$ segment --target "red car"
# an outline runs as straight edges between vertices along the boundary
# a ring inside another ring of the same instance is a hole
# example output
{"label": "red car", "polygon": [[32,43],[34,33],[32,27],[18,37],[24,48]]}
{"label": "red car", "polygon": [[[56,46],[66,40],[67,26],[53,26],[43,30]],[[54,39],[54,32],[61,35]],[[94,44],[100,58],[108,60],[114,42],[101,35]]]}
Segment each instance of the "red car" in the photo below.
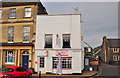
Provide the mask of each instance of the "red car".
{"label": "red car", "polygon": [[7,66],[1,69],[0,70],[0,78],[31,78],[32,76],[32,72],[31,71],[24,68],[20,66]]}

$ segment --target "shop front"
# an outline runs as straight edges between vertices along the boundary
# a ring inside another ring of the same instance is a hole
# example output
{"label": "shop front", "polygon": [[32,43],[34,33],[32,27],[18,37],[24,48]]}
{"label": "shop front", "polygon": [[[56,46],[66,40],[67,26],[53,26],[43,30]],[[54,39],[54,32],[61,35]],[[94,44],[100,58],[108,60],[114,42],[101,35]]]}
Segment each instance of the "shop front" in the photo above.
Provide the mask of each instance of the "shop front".
{"label": "shop front", "polygon": [[[58,71],[61,70],[62,72],[62,74],[74,74],[76,73],[79,74],[77,73],[81,74],[83,69],[82,67],[81,69],[82,65],[81,61],[82,59],[81,60],[82,55],[81,57],[82,53],[81,50],[36,50],[35,59],[35,71],[37,72],[41,71],[43,73],[49,73],[58,74]],[[60,59],[59,61],[59,55],[57,54],[61,54],[61,60],[62,58],[61,63],[61,67],[59,70],[58,66],[60,65],[59,63]]]}
{"label": "shop front", "polygon": [[4,46],[5,45],[1,46],[0,55],[0,59],[1,67],[4,66],[13,66],[11,65],[17,66],[21,66],[26,68],[27,69],[31,67],[32,67],[32,46],[24,46],[26,45],[22,46],[18,45],[19,46],[6,46],[8,45]]}

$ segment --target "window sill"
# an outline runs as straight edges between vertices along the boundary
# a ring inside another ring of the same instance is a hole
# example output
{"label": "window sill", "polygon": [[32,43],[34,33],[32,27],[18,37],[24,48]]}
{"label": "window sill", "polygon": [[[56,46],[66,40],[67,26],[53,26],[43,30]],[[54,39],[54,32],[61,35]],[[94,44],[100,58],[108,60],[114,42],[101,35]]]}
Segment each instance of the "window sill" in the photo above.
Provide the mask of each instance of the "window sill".
{"label": "window sill", "polygon": [[11,65],[16,63],[7,62],[4,64],[11,64]]}
{"label": "window sill", "polygon": [[15,43],[13,42],[6,42],[9,43]]}
{"label": "window sill", "polygon": [[9,17],[9,19],[16,19],[16,17]]}
{"label": "window sill", "polygon": [[25,41],[27,42],[22,42],[25,43],[29,43],[29,41]]}
{"label": "window sill", "polygon": [[32,18],[30,17],[25,17],[25,16],[22,18]]}

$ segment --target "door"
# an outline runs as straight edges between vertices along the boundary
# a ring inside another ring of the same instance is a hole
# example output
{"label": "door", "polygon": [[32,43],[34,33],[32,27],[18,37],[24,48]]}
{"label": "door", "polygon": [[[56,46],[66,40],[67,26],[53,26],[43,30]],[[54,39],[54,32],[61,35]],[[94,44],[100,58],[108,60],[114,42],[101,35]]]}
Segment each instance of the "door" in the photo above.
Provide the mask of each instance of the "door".
{"label": "door", "polygon": [[22,67],[26,68],[27,70],[28,68],[29,55],[28,52],[23,52],[22,59]]}

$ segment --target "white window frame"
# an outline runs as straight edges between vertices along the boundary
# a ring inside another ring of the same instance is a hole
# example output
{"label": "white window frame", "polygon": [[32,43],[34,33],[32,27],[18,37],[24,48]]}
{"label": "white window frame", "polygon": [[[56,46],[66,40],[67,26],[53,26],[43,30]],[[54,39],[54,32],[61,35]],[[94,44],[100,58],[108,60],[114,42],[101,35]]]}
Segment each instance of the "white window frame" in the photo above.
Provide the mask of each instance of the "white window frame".
{"label": "white window frame", "polygon": [[46,67],[45,66],[45,57],[40,57],[40,63],[39,67],[42,68]]}
{"label": "white window frame", "polygon": [[[15,62],[15,52],[13,51],[6,51],[5,54],[6,52],[5,57],[5,64],[14,64]],[[8,55],[9,52],[12,52],[13,56],[13,62],[9,62],[8,59],[9,56]]]}
{"label": "white window frame", "polygon": [[119,55],[114,55],[113,58],[114,61],[119,61],[120,58]]}
{"label": "white window frame", "polygon": [[113,53],[119,53],[119,48],[113,48]]}
{"label": "white window frame", "polygon": [[[45,44],[44,48],[52,48],[53,46],[53,35],[51,34],[45,34],[45,39],[44,37],[45,41],[44,40]],[[51,42],[48,42],[49,41]],[[49,44],[50,44],[50,45],[49,46]]]}
{"label": "white window frame", "polygon": [[0,19],[2,19],[2,9],[0,9]]}
{"label": "white window frame", "polygon": [[[23,43],[29,43],[30,37],[30,26],[24,26],[23,29]],[[28,30],[25,30],[25,27],[27,29],[28,27]],[[29,37],[26,39],[25,41],[25,37]]]}
{"label": "white window frame", "polygon": [[30,7],[25,7],[24,10],[24,17],[31,17],[32,15],[32,8]]}
{"label": "white window frame", "polygon": [[[72,57],[64,57],[66,58],[62,57],[62,69],[72,69]],[[53,57],[52,60],[53,63],[52,68],[55,69],[57,68],[58,62],[58,57]]]}
{"label": "white window frame", "polygon": [[[69,34],[65,34],[61,35],[63,36],[63,48],[71,48],[70,42],[71,40],[71,35]],[[64,44],[65,42],[69,42],[69,46],[65,46]],[[66,40],[70,40],[69,41],[65,41],[65,36],[67,37]]]}
{"label": "white window frame", "polygon": [[9,18],[16,18],[16,8],[11,8],[10,10],[10,14]]}
{"label": "white window frame", "polygon": [[[8,29],[8,39],[8,43],[13,43],[14,41],[14,26],[9,26]],[[13,39],[9,40],[11,38]],[[10,30],[11,29],[13,30]],[[9,37],[10,37],[10,38],[9,38]]]}

